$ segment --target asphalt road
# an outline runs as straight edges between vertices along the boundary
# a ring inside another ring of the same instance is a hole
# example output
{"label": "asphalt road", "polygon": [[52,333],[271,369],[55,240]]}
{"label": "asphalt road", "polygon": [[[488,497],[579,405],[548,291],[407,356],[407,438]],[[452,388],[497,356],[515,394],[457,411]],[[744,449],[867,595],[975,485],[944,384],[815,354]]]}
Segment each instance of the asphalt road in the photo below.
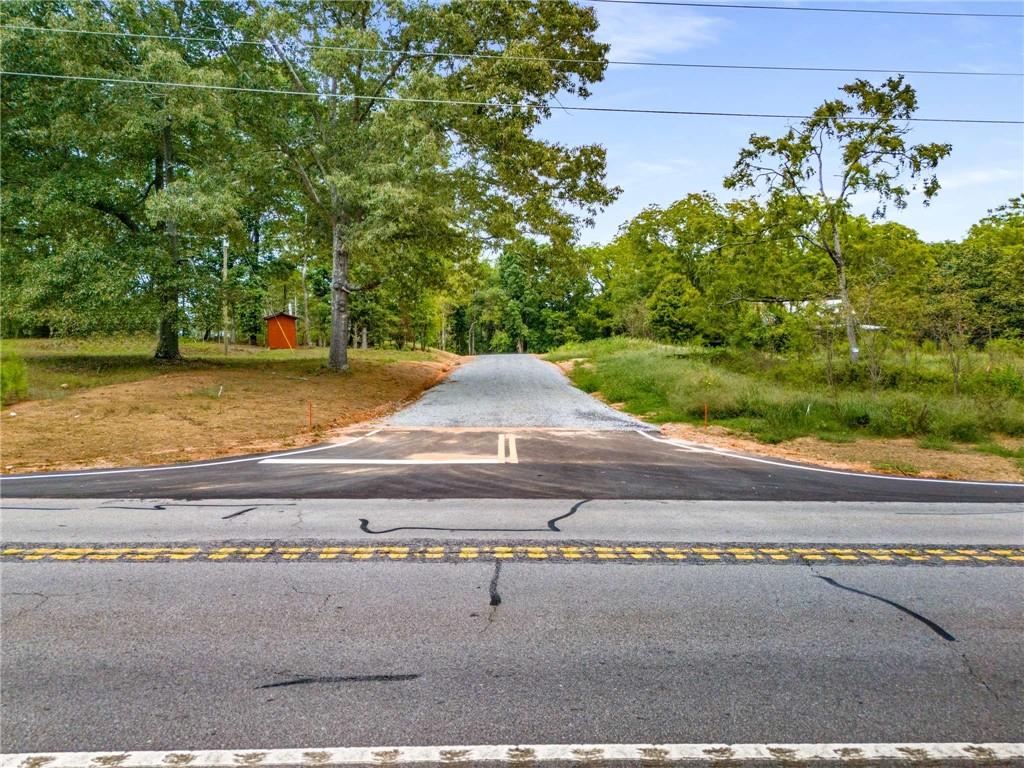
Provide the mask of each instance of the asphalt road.
{"label": "asphalt road", "polygon": [[[633,744],[686,744],[707,760],[746,754],[802,754],[796,747],[855,759],[887,748],[896,766],[944,753],[1001,765],[1019,764],[991,744],[1024,741],[1024,487],[905,480],[829,472],[665,441],[571,388],[545,362],[524,358],[481,358],[389,423],[355,433],[345,445],[166,469],[9,479],[2,481],[0,749],[38,756],[10,758],[10,768],[183,765],[325,764],[329,748],[419,745],[601,745],[602,754]],[[527,766],[533,753],[493,747],[501,762]],[[644,755],[634,763],[668,765],[681,747]],[[53,756],[72,751],[132,751],[128,756]],[[372,754],[372,762],[405,761],[404,753]],[[469,760],[460,746],[435,761]],[[172,750],[142,760],[134,750]]]}
{"label": "asphalt road", "polygon": [[[244,748],[527,743],[1014,741],[1021,737],[1024,624],[1018,600],[1021,571],[1014,567],[650,565],[504,563],[493,588],[501,603],[491,606],[495,563],[85,563],[35,562],[4,566],[3,741],[5,751]],[[904,606],[919,619],[879,598]]]}

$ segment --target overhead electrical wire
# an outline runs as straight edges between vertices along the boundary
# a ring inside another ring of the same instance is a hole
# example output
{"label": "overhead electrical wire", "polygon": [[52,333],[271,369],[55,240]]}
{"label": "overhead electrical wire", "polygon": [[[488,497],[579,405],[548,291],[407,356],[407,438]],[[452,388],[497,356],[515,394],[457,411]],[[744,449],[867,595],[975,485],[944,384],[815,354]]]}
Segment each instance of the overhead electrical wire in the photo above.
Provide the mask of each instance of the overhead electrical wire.
{"label": "overhead electrical wire", "polygon": [[814,12],[918,16],[947,17],[1004,18],[1024,18],[1024,13],[1000,13],[943,11],[923,11],[892,9],[843,8],[800,6],[789,6],[750,4],[740,4],[709,2],[691,2],[683,0],[589,0],[589,2],[635,5],[682,7],[719,8],[751,10]]}
{"label": "overhead electrical wire", "polygon": [[[609,59],[606,64],[646,67],[735,70],[889,74],[898,73],[910,75],[1018,77],[1024,77],[1024,72],[1012,72],[853,67],[833,67],[725,64],[621,60]],[[398,49],[376,48],[300,43],[300,47],[316,50],[402,55],[421,58],[441,58],[531,61],[555,63],[604,63],[603,59],[567,58],[497,54],[441,52],[417,52]],[[45,33],[57,33],[141,39],[176,40],[191,42],[224,45],[228,42],[257,46],[267,45],[260,41],[245,40],[227,41],[217,38],[94,30],[24,25],[0,24],[0,29]]]}
{"label": "overhead electrical wire", "polygon": [[[483,102],[470,100],[425,98],[377,95],[341,94],[289,89],[275,89],[196,83],[188,83],[120,78],[13,71],[0,71],[0,76],[37,78],[57,80],[99,82],[114,84],[185,88],[229,92],[237,92],[328,99],[381,101],[470,106],[494,109],[527,109],[548,108],[545,104],[522,102]],[[566,111],[636,114],[793,119],[810,119],[809,115],[770,113],[708,111],[588,106],[573,105],[559,107]],[[1024,120],[910,117],[900,119],[907,122],[1004,125],[1024,125]],[[875,118],[857,115],[846,115],[844,119],[857,120],[870,120]]]}
{"label": "overhead electrical wire", "polygon": [[[673,0],[585,0],[585,2],[633,5],[729,9],[767,11],[786,11],[875,15],[930,17],[1007,18],[1024,19],[1024,13],[1006,13],[951,11],[928,11],[896,9],[834,7],[810,6],[788,6],[747,3],[747,4],[705,1]],[[338,3],[358,1],[360,0],[329,0]],[[539,0],[518,0],[522,2],[536,2]],[[2,0],[6,2],[14,2],[18,0]],[[24,3],[32,0],[19,0]],[[54,3],[60,0],[49,0]]]}

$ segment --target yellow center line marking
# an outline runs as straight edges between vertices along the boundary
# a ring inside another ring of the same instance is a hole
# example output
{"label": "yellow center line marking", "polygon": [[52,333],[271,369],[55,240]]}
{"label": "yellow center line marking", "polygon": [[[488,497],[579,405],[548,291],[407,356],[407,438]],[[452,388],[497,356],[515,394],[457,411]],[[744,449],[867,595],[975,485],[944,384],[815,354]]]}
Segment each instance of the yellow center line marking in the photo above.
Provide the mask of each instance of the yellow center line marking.
{"label": "yellow center line marking", "polygon": [[508,463],[518,464],[518,456],[516,442],[516,435],[508,435]]}
{"label": "yellow center line marking", "polygon": [[965,548],[923,549],[874,547],[850,548],[769,546],[760,548],[707,546],[561,545],[553,544],[492,545],[374,546],[254,546],[205,548],[200,546],[78,547],[11,547],[0,550],[0,554],[8,560],[69,562],[81,560],[143,562],[206,561],[272,561],[277,562],[350,560],[363,561],[372,559],[398,561],[476,560],[565,561],[587,560],[666,563],[676,561],[734,563],[739,562],[781,563],[790,562],[902,564],[917,563],[965,563],[1015,565],[1024,562],[1024,549],[1006,548]]}

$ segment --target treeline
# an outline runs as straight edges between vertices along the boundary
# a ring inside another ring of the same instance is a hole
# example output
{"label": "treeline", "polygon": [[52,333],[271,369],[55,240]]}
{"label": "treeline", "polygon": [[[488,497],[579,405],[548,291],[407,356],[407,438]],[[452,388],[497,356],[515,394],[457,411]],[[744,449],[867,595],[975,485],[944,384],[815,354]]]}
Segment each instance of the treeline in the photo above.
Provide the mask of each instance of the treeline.
{"label": "treeline", "polygon": [[[691,195],[667,207],[650,207],[622,227],[618,236],[606,246],[577,249],[569,262],[545,260],[548,248],[527,242],[502,254],[494,268],[482,266],[479,278],[485,284],[455,310],[460,334],[467,330],[467,321],[479,320],[476,351],[545,350],[561,344],[617,335],[680,343],[799,353],[816,349],[843,352],[847,344],[833,265],[829,257],[800,239],[778,234],[765,207],[750,199],[724,203],[705,193]],[[840,234],[846,253],[846,275],[863,364],[870,372],[889,352],[908,344],[929,343],[953,355],[996,339],[1024,340],[1024,199],[1018,196],[980,220],[961,242],[926,243],[907,226],[852,215],[844,221]]]}
{"label": "treeline", "polygon": [[[532,136],[559,90],[584,96],[603,75],[607,46],[596,41],[594,11],[564,0],[527,3],[295,0],[253,4],[242,0],[127,0],[117,3],[41,0],[9,0],[0,5],[5,71],[2,93],[2,335],[84,335],[100,332],[157,331],[156,357],[175,359],[181,335],[261,343],[266,314],[283,310],[299,316],[302,343],[330,346],[330,367],[343,370],[349,346],[439,347],[463,353],[544,351],[563,344],[622,334],[676,343],[843,355],[875,377],[887,352],[903,344],[929,342],[947,351],[954,369],[964,350],[997,339],[1024,339],[1024,201],[1017,197],[979,221],[961,243],[926,244],[909,228],[884,220],[885,207],[938,194],[937,165],[953,148],[907,141],[917,94],[898,76],[877,84],[858,79],[777,137],[752,135],[724,186],[752,194],[725,203],[705,192],[641,212],[607,246],[579,247],[582,229],[619,191],[604,184],[605,151],[598,145],[567,147]],[[876,198],[879,213],[873,220],[850,213],[854,194]]]}

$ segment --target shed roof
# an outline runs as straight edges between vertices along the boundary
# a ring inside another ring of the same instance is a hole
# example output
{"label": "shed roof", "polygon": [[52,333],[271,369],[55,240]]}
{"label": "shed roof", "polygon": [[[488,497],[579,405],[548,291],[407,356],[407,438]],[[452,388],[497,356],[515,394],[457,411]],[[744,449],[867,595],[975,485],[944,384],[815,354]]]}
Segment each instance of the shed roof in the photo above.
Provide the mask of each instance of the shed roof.
{"label": "shed roof", "polygon": [[268,320],[280,317],[285,317],[296,320],[300,319],[299,317],[283,311],[268,315],[262,319]]}

